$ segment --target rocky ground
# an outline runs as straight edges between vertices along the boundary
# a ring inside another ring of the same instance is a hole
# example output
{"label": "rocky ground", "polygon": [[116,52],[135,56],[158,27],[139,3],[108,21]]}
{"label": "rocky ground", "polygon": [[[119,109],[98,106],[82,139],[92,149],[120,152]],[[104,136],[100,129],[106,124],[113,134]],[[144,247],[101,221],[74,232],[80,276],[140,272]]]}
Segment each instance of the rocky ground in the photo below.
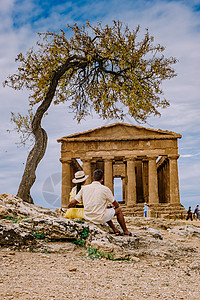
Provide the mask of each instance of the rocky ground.
{"label": "rocky ground", "polygon": [[128,228],[138,237],[116,237],[109,233],[109,228],[105,226],[99,228],[87,223],[81,224],[58,216],[50,211],[28,204],[24,204],[20,199],[8,194],[2,194],[0,200],[0,299],[130,299],[200,299],[200,221],[187,221],[146,218],[126,217]]}

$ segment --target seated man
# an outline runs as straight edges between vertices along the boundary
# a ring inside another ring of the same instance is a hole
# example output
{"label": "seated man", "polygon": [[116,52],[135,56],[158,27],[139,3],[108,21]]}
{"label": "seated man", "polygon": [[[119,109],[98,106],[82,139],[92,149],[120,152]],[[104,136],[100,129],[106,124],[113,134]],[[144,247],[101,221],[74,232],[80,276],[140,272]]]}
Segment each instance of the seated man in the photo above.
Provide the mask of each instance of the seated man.
{"label": "seated man", "polygon": [[[91,184],[83,186],[77,195],[76,195],[74,200],[69,203],[68,208],[75,206],[77,202],[79,203],[83,203],[84,207],[84,216],[86,220],[94,223],[95,224],[100,224],[107,223],[113,230],[116,235],[121,235],[120,231],[116,228],[112,221],[112,219],[116,214],[117,220],[121,227],[123,231],[123,235],[132,236],[132,233],[128,231],[122,211],[109,188],[101,184],[103,180],[103,174],[102,170],[98,169],[94,171],[93,177],[94,181]],[[108,204],[112,204],[115,208],[107,208]]]}

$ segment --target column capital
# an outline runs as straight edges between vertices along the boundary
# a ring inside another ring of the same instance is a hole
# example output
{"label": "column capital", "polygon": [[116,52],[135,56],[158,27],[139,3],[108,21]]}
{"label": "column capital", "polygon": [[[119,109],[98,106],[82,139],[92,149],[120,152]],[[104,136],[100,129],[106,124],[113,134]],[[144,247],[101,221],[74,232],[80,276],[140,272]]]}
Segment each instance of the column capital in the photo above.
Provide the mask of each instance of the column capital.
{"label": "column capital", "polygon": [[178,154],[169,154],[168,157],[170,159],[176,159],[176,160],[181,156]]}
{"label": "column capital", "polygon": [[159,155],[149,155],[151,156],[147,156],[147,159],[148,161],[153,160],[157,160],[158,156]]}
{"label": "column capital", "polygon": [[148,157],[146,157],[142,159],[142,162],[148,162],[149,161]]}
{"label": "column capital", "polygon": [[114,161],[114,156],[104,156],[106,157],[102,157],[103,161]]}
{"label": "column capital", "polygon": [[125,161],[136,161],[137,157],[138,156],[132,156],[128,157],[125,157]]}
{"label": "column capital", "polygon": [[59,159],[61,163],[67,163],[69,164],[73,161],[69,158],[70,159],[67,158],[61,158]]}

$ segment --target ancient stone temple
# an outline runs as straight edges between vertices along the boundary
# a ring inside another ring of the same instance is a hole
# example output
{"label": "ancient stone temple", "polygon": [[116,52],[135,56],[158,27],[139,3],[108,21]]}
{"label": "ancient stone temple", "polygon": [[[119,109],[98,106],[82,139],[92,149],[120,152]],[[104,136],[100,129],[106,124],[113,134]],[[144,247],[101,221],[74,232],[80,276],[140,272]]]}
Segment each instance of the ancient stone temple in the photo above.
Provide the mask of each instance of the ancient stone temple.
{"label": "ancient stone temple", "polygon": [[72,180],[76,171],[83,170],[89,177],[86,183],[91,183],[93,171],[97,168],[104,170],[104,180],[103,184],[107,186],[113,191],[114,178],[121,178],[122,184],[123,196],[121,200],[121,205],[125,214],[142,216],[143,208],[145,202],[150,206],[151,216],[159,217],[170,216],[180,216],[186,212],[180,203],[178,168],[177,161],[179,157],[178,150],[178,139],[181,135],[173,132],[153,129],[122,123],[116,123],[63,137],[58,140],[61,144],[62,181],[62,196],[61,207],[66,208],[69,201],[69,194],[73,185]]}

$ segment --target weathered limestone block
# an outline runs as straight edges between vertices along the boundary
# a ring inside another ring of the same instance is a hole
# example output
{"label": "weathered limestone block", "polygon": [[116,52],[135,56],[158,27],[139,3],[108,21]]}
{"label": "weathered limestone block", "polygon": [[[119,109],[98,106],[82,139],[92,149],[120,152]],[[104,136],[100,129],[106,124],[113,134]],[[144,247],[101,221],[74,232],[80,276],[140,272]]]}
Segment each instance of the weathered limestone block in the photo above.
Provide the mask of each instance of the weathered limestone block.
{"label": "weathered limestone block", "polygon": [[150,232],[151,233],[153,237],[158,238],[162,240],[163,239],[162,235],[160,231],[152,228],[148,228],[148,232]]}
{"label": "weathered limestone block", "polygon": [[109,249],[114,249],[115,244],[122,249],[130,249],[138,247],[139,239],[137,238],[127,238],[119,239],[118,237],[112,236],[107,232],[96,226],[94,224],[88,223],[81,224],[69,219],[67,219],[61,216],[56,216],[56,214],[49,209],[44,209],[35,205],[24,202],[19,198],[8,194],[2,194],[0,197],[0,213],[1,218],[0,245],[4,246],[7,245],[14,245],[16,244],[21,245],[26,244],[28,240],[35,241],[43,239],[47,239],[48,241],[55,240],[85,240],[86,245],[90,245],[94,241],[103,245]]}
{"label": "weathered limestone block", "polygon": [[56,216],[58,215],[51,210],[46,208],[45,208],[32,204],[23,201],[23,200],[16,196],[6,193],[0,195],[0,218],[4,218],[8,215],[15,217],[34,216],[43,214],[45,215]]}
{"label": "weathered limestone block", "polygon": [[21,245],[28,244],[29,242],[34,240],[34,236],[29,232],[25,231],[16,224],[3,224],[1,220],[0,227],[0,245],[8,246],[11,245]]}
{"label": "weathered limestone block", "polygon": [[191,263],[189,267],[191,268],[189,269],[196,270],[200,270],[200,263],[198,262],[194,262],[192,263]]}
{"label": "weathered limestone block", "polygon": [[170,230],[168,231],[171,233],[176,234],[182,236],[187,236],[191,237],[193,236],[200,237],[200,228],[196,227],[192,225],[186,225],[182,226],[177,226]]}
{"label": "weathered limestone block", "polygon": [[119,245],[122,243],[118,243],[118,245],[116,245],[112,243],[107,243],[104,241],[95,240],[90,243],[91,248],[92,247],[95,248],[103,253],[109,253],[112,255],[114,260],[127,260],[131,259],[137,262],[141,260],[139,258],[135,256],[135,252],[134,252]]}
{"label": "weathered limestone block", "polygon": [[[126,219],[128,228],[134,233],[136,233],[137,237],[116,236],[108,232],[109,228],[106,226],[97,226],[93,224],[85,222],[84,224],[58,216],[49,209],[44,209],[32,204],[26,203],[14,196],[8,194],[4,194],[0,196],[0,246],[15,249],[21,248],[26,251],[40,251],[61,252],[74,251],[77,246],[70,242],[74,241],[80,242],[81,240],[86,247],[82,249],[87,253],[88,246],[95,248],[104,253],[109,253],[113,255],[114,259],[131,259],[137,262],[143,256],[150,256],[159,259],[177,259],[184,256],[190,256],[194,251],[192,245],[192,241],[190,246],[185,246],[178,242],[176,234],[182,231],[187,237],[192,239],[194,235],[198,237],[200,228],[180,222],[178,227],[175,225],[173,220],[156,219],[146,218],[135,218],[127,217]],[[168,241],[160,238],[164,234],[166,230],[171,231],[171,235],[175,235],[175,242]]]}
{"label": "weathered limestone block", "polygon": [[91,242],[90,245],[90,246],[95,248],[103,252],[108,252],[113,253],[114,247],[114,245],[107,243],[103,241],[99,241],[95,240]]}

